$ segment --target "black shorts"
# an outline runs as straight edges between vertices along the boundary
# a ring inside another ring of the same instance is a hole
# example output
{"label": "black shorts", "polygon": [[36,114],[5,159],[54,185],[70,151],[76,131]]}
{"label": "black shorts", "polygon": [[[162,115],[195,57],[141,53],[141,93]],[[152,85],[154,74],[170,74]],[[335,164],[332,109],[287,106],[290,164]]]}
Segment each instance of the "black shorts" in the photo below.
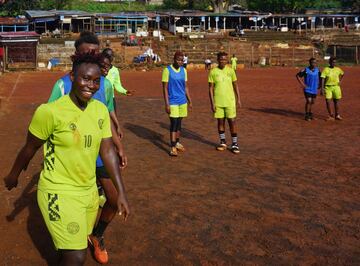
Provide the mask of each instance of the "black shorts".
{"label": "black shorts", "polygon": [[100,167],[96,167],[96,178],[99,179],[104,178],[109,179],[110,177],[110,176],[107,171],[105,167],[106,166],[102,166]]}
{"label": "black shorts", "polygon": [[317,94],[315,94],[304,92],[305,99],[306,98],[311,98],[315,99],[317,96]]}

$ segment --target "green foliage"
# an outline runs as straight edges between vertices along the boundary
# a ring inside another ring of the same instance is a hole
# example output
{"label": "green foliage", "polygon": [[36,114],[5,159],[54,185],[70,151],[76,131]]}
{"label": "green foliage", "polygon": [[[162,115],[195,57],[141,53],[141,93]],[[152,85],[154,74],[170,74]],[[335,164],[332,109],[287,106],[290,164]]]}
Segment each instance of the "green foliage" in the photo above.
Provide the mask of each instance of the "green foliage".
{"label": "green foliage", "polygon": [[154,5],[145,5],[139,2],[121,3],[100,3],[94,2],[87,0],[9,0],[0,7],[0,16],[11,16],[24,15],[25,10],[37,9],[44,10],[58,9],[56,10],[80,10],[90,12],[96,12],[98,13],[103,12],[107,13],[108,12],[135,11],[150,11],[155,10],[160,8]]}
{"label": "green foliage", "polygon": [[270,12],[300,12],[307,8],[314,8],[320,10],[330,8],[338,8],[342,7],[342,2],[345,1],[337,0],[280,0],[270,0],[266,1],[258,0],[248,0],[249,9]]}
{"label": "green foliage", "polygon": [[9,0],[6,2],[1,7],[0,13],[5,16],[12,16],[23,15],[25,10],[29,9],[33,9],[38,7],[38,1],[34,0]]}
{"label": "green foliage", "polygon": [[80,10],[89,12],[104,13],[110,13],[126,11],[151,11],[156,9],[156,6],[152,5],[144,5],[144,3],[135,2],[131,2],[125,3],[127,2],[119,3],[101,3],[93,2],[82,0],[73,0],[67,7],[67,9],[76,10]]}
{"label": "green foliage", "polygon": [[185,4],[184,6],[182,2],[181,4],[179,0],[164,0],[162,8],[167,9],[181,9],[185,8]]}
{"label": "green foliage", "polygon": [[155,5],[145,5],[139,2],[123,3],[104,3],[94,2],[87,0],[9,0],[0,6],[0,16],[11,16],[24,15],[24,10],[35,9],[49,10],[51,9],[80,10],[90,12],[107,12],[136,11],[152,11],[162,9],[197,9],[206,10],[211,6],[215,12],[224,12],[227,6],[231,4],[239,4],[252,10],[262,11],[275,13],[276,12],[302,12],[307,8],[315,8],[320,10],[330,8],[352,8],[360,12],[360,0],[164,0],[164,4],[160,7]]}
{"label": "green foliage", "polygon": [[70,5],[71,1],[72,0],[38,0],[39,5],[38,3],[40,9],[44,10],[48,10],[55,9],[60,10],[65,9]]}

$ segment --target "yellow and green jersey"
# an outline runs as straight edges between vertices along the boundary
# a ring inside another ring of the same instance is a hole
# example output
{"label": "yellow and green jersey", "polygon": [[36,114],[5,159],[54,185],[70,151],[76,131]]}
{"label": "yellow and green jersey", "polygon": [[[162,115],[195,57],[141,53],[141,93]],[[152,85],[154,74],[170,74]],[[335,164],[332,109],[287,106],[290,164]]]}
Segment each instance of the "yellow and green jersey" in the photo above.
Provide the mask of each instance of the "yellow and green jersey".
{"label": "yellow and green jersey", "polygon": [[235,100],[235,95],[233,86],[233,82],[238,81],[234,70],[228,66],[226,66],[222,69],[217,67],[212,69],[209,74],[208,78],[208,82],[214,84],[214,100],[215,106],[222,107],[230,107],[236,105]]}
{"label": "yellow and green jersey", "polygon": [[[113,89],[122,94],[127,94],[127,90],[123,87],[121,82],[120,75],[118,68],[114,66],[112,66],[108,73],[106,77],[111,83],[113,87]],[[114,90],[113,92],[113,98],[114,96]]]}
{"label": "yellow and green jersey", "polygon": [[29,129],[30,133],[36,137],[45,141],[44,154],[44,164],[39,183],[39,187],[48,190],[72,191],[80,193],[92,188],[96,183],[95,170],[97,157],[99,152],[101,140],[112,136],[110,126],[110,120],[109,113],[105,106],[97,100],[91,99],[86,107],[83,111],[75,105],[67,94],[58,100],[51,103],[43,104],[38,107],[32,119]]}
{"label": "yellow and green jersey", "polygon": [[325,86],[338,86],[340,81],[340,77],[345,74],[344,73],[343,70],[338,67],[332,67],[334,68],[326,67],[325,67],[321,74],[321,78],[324,78],[325,80]]}

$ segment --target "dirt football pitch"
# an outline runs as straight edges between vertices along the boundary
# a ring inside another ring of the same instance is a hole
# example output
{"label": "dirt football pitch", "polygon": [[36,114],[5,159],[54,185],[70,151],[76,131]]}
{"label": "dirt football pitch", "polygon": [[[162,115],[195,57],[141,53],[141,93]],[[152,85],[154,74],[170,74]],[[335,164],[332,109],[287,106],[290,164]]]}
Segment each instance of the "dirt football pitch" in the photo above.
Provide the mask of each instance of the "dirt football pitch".
{"label": "dirt football pitch", "polygon": [[[304,103],[303,94],[294,76],[299,69],[283,68],[247,69],[238,71],[238,81],[243,106],[238,111],[237,121],[241,154],[235,155],[229,151],[217,152],[214,148],[218,141],[216,122],[212,117],[208,98],[207,71],[189,71],[189,86],[193,101],[193,109],[184,121],[182,142],[187,150],[175,159],[168,156],[168,118],[164,109],[161,85],[161,72],[125,72],[121,73],[124,86],[135,93],[132,97],[117,96],[119,116],[125,134],[124,143],[129,162],[128,168],[123,172],[132,213],[126,223],[117,216],[106,232],[105,241],[110,257],[109,265],[360,265],[360,72],[360,68],[344,67],[345,74],[342,86],[343,98],[340,104],[343,121],[325,122],[327,115],[323,97],[318,96],[314,109],[316,121],[306,122],[303,116]],[[0,230],[1,234],[0,265],[55,265],[57,257],[36,202],[36,187],[42,159],[41,148],[30,164],[28,170],[21,175],[18,187],[9,193],[2,184],[0,191]],[[54,82],[65,73],[58,72],[14,72],[0,76],[1,107],[0,112],[0,143],[2,178],[8,173],[18,151],[23,145],[31,117],[37,106],[47,100]],[[86,265],[96,265],[89,251]]]}

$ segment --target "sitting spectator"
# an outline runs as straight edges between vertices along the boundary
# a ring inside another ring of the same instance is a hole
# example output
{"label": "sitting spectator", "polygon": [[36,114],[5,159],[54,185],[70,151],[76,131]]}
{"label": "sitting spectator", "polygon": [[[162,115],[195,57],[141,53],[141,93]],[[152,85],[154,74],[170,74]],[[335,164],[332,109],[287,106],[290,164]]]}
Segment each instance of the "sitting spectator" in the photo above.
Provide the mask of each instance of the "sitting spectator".
{"label": "sitting spectator", "polygon": [[206,59],[205,60],[205,70],[210,70],[211,69],[211,65],[212,63],[210,59],[208,58]]}

